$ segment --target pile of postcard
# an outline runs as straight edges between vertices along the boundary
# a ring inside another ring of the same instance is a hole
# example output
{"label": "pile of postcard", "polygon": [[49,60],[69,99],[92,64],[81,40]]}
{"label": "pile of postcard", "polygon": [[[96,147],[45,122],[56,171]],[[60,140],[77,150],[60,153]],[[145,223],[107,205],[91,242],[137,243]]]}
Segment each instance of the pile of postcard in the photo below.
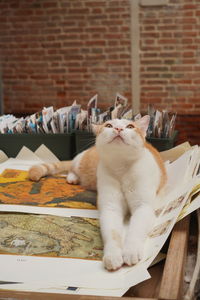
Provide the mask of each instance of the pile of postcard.
{"label": "pile of postcard", "polygon": [[[38,148],[34,153],[25,147],[22,148],[16,158],[8,158],[4,153],[0,152],[0,212],[0,254],[0,263],[2,272],[0,274],[0,289],[71,294],[115,296],[121,296],[131,287],[149,278],[148,268],[158,256],[160,251],[177,221],[200,207],[200,147],[196,146],[192,147],[184,144],[162,153],[161,153],[166,165],[168,176],[167,190],[161,202],[155,204],[156,221],[144,245],[144,257],[137,265],[130,267],[125,266],[114,272],[109,272],[104,269],[101,258],[103,246],[101,241],[98,218],[98,210],[92,204],[91,198],[97,195],[86,193],[80,186],[76,187],[68,185],[63,177],[44,178],[39,182],[30,182],[27,177],[27,170],[34,164],[48,161],[57,162],[58,158],[43,145]],[[69,198],[65,200],[67,190]],[[68,202],[69,206],[65,206]]]}
{"label": "pile of postcard", "polygon": [[17,118],[12,115],[5,115],[0,117],[0,133],[67,133],[75,129],[85,130],[90,130],[91,126],[91,123],[99,124],[104,122],[109,119],[117,118],[132,118],[132,112],[131,108],[127,104],[128,100],[117,92],[115,101],[113,106],[109,108],[106,112],[102,112],[97,106],[97,94],[89,100],[86,110],[82,109],[81,105],[74,101],[71,106],[68,106],[60,108],[55,111],[53,107],[45,107],[41,111],[26,117]]}
{"label": "pile of postcard", "polygon": [[[26,117],[17,118],[12,115],[5,115],[0,117],[0,133],[68,133],[74,130],[91,130],[91,124],[101,124],[109,119],[122,118],[133,120],[136,119],[141,118],[141,114],[134,115],[131,107],[128,103],[128,99],[116,92],[116,96],[113,105],[103,112],[102,112],[98,106],[98,96],[96,95],[90,99],[87,105],[87,109],[83,109],[75,100],[71,106],[67,106],[56,110],[52,107],[43,108],[42,111],[36,113]],[[166,110],[161,111],[154,109],[152,105],[149,105],[147,112],[150,116],[150,124],[147,133],[147,137],[152,137],[167,138],[172,136],[174,131],[176,114],[170,113]]]}

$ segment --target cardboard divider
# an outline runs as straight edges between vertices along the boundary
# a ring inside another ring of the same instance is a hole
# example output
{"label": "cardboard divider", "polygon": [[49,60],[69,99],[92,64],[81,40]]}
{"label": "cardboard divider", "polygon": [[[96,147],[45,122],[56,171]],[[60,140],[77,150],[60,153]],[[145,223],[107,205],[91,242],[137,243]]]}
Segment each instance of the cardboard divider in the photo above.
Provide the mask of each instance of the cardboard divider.
{"label": "cardboard divider", "polygon": [[5,152],[8,157],[15,157],[24,145],[30,149],[30,150],[35,151],[42,143],[48,148],[61,160],[69,160],[73,158],[75,150],[74,147],[75,146],[74,139],[74,133],[52,134],[29,134],[24,133],[20,134],[0,134],[0,149]]}

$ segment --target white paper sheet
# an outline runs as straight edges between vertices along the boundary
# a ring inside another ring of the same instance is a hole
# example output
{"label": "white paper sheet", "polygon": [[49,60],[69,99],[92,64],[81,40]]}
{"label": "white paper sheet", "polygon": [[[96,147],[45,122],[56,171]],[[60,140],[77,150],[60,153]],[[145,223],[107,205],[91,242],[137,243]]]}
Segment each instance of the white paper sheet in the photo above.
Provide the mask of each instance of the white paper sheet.
{"label": "white paper sheet", "polygon": [[18,284],[0,284],[0,289],[3,290],[8,290],[21,291],[30,292],[51,293],[69,294],[74,295],[84,295],[101,296],[105,296],[120,297],[124,295],[127,290],[127,288],[121,289],[118,288],[114,289],[109,289],[79,288],[75,288],[75,290],[72,289],[75,287],[69,287],[66,285],[52,283],[36,282],[38,283]]}
{"label": "white paper sheet", "polygon": [[67,286],[71,286],[87,288],[102,289],[124,289],[124,288],[128,289],[129,287],[149,278],[149,275],[145,268],[138,265],[131,267],[124,267],[114,272],[108,272],[103,266],[101,261],[94,261],[79,259],[55,258],[39,257],[8,255],[0,255],[0,261],[1,269],[5,271],[0,274],[0,280],[5,281],[32,283],[43,282],[48,283],[63,284]]}
{"label": "white paper sheet", "polygon": [[171,149],[164,151],[160,152],[160,154],[163,160],[166,161],[168,160],[172,162],[173,161],[177,159],[192,147],[190,145],[188,142],[185,142]]}
{"label": "white paper sheet", "polygon": [[8,158],[8,157],[1,149],[0,152],[0,163],[1,163],[5,162]]}
{"label": "white paper sheet", "polygon": [[8,160],[1,164],[0,165],[0,173],[1,173],[6,169],[11,169],[24,170],[28,171],[30,167],[34,165],[35,164],[42,163],[42,162],[38,157],[37,160],[22,160],[13,158],[9,158]]}
{"label": "white paper sheet", "polygon": [[77,209],[53,207],[43,207],[33,206],[23,205],[5,204],[1,204],[0,207],[0,212],[19,212],[24,213],[37,214],[54,215],[62,217],[67,217],[76,216],[83,217],[98,218],[99,216],[98,211],[94,209]]}
{"label": "white paper sheet", "polygon": [[60,160],[43,144],[33,153],[44,162],[47,163],[57,162]]}
{"label": "white paper sheet", "polygon": [[0,173],[1,173],[6,169],[12,169],[25,170],[29,170],[30,167],[36,164],[42,163],[43,161],[29,149],[27,147],[23,146],[16,157],[17,158],[10,158],[4,162],[0,164]]}

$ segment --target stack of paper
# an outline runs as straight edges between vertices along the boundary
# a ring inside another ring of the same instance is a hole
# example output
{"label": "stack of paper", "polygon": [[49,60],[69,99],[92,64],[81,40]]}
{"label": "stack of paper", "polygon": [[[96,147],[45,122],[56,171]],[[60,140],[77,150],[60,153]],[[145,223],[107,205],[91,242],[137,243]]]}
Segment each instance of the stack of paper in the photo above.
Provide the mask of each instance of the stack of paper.
{"label": "stack of paper", "polygon": [[115,272],[109,272],[104,269],[102,262],[103,246],[100,234],[98,218],[98,212],[95,205],[96,194],[85,190],[81,187],[69,186],[63,177],[53,177],[45,178],[36,183],[27,180],[27,171],[32,165],[45,161],[57,161],[57,159],[45,146],[41,146],[35,153],[24,147],[16,158],[4,158],[4,162],[0,164],[0,218],[0,264],[3,271],[0,275],[0,289],[5,289],[31,291],[94,295],[121,296],[132,286],[149,278],[148,268],[157,256],[169,235],[175,223],[180,219],[200,207],[200,176],[199,172],[200,148],[196,146],[183,151],[177,150],[183,154],[177,158],[176,149],[171,152],[164,153],[169,180],[166,193],[161,202],[156,204],[155,211],[157,218],[145,244],[145,254],[143,260],[133,267],[123,267]]}
{"label": "stack of paper", "polygon": [[[54,110],[53,106],[45,107],[40,111],[29,116],[18,118],[12,115],[6,115],[0,116],[0,133],[7,133],[11,134],[20,133],[30,133],[28,134],[37,133],[69,133],[73,130],[85,130],[92,131],[92,124],[101,124],[108,120],[117,118],[121,119],[136,120],[142,117],[140,113],[134,116],[132,108],[128,103],[128,99],[117,92],[112,105],[107,107],[106,111],[102,111],[98,106],[98,94],[94,95],[87,103],[87,110],[83,109],[75,100],[71,105]],[[175,127],[176,113],[170,113],[165,109],[161,111],[157,110],[151,105],[149,105],[147,114],[150,116],[150,123],[147,132],[147,137],[170,138],[173,136]]]}

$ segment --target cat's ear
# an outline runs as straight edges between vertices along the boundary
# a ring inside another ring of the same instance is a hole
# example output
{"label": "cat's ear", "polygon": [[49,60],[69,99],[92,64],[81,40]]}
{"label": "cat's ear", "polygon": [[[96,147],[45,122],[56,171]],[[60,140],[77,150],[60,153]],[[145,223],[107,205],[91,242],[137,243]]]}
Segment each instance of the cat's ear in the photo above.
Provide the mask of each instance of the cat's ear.
{"label": "cat's ear", "polygon": [[141,118],[135,121],[136,128],[137,127],[142,131],[144,138],[146,135],[146,134],[149,124],[150,120],[150,116],[148,115],[146,115]]}
{"label": "cat's ear", "polygon": [[98,135],[102,126],[103,125],[93,124],[91,125],[92,131],[95,135]]}

